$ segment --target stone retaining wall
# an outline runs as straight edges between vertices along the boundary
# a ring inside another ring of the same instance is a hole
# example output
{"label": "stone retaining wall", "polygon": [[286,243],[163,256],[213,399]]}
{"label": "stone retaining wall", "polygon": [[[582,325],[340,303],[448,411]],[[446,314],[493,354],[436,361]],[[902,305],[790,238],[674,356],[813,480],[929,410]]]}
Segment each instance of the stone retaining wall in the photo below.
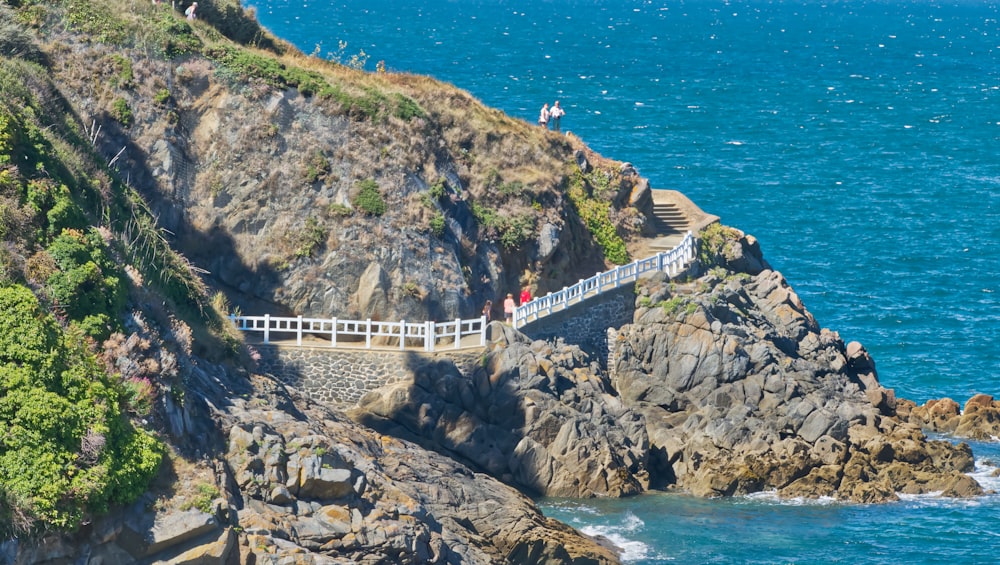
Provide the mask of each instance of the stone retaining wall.
{"label": "stone retaining wall", "polygon": [[260,354],[259,371],[272,375],[285,384],[304,392],[315,400],[346,406],[354,405],[368,392],[411,375],[419,367],[446,359],[452,360],[463,374],[470,374],[485,353],[485,349],[480,349],[430,353],[403,351],[334,349],[321,347],[265,345],[255,345]]}
{"label": "stone retaining wall", "polygon": [[633,282],[571,306],[565,310],[528,323],[521,328],[521,332],[533,339],[554,339],[561,338],[567,343],[577,345],[594,359],[599,360],[603,367],[607,367],[609,350],[608,345],[608,328],[618,328],[633,321],[635,309],[635,283]]}
{"label": "stone retaining wall", "polygon": [[[468,375],[481,363],[486,348],[429,353],[410,351],[347,349],[269,344],[256,346],[261,354],[259,371],[272,375],[280,381],[305,393],[316,400],[343,406],[353,406],[368,392],[411,376],[420,367],[446,359],[453,361],[461,372]],[[533,339],[559,339],[580,347],[604,367],[608,367],[609,349],[609,328],[618,328],[633,321],[635,298],[634,283],[629,283],[536,321],[530,322],[521,328],[522,332]]]}

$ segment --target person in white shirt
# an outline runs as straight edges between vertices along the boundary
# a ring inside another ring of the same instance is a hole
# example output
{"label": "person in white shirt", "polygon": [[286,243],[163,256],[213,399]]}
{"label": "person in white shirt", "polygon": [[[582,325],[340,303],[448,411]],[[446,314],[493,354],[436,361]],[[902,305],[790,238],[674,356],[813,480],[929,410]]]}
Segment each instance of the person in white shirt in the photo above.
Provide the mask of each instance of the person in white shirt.
{"label": "person in white shirt", "polygon": [[550,116],[549,108],[547,103],[545,103],[542,108],[538,120],[538,124],[544,128],[548,130],[548,124]]}
{"label": "person in white shirt", "polygon": [[560,130],[560,118],[565,115],[565,111],[560,107],[559,101],[555,101],[549,113],[552,123],[554,131],[559,132]]}

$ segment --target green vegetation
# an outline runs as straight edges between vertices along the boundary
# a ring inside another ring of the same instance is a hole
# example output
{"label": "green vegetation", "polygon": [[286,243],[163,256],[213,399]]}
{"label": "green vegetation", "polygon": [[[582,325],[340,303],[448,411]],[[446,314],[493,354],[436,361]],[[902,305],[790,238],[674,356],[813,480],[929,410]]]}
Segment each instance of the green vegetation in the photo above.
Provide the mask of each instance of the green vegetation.
{"label": "green vegetation", "polygon": [[702,230],[698,235],[698,260],[704,269],[718,266],[725,267],[725,263],[734,258],[727,255],[727,247],[729,243],[739,241],[740,232],[730,227],[724,226],[719,223],[713,223]]}
{"label": "green vegetation", "polygon": [[398,93],[387,94],[372,87],[361,87],[361,94],[352,94],[339,85],[330,82],[318,72],[284,64],[274,56],[239,47],[219,44],[205,49],[204,54],[221,66],[220,75],[243,80],[256,79],[278,88],[296,88],[305,96],[314,96],[336,102],[344,113],[354,116],[375,119],[391,116],[406,120],[424,116],[424,112],[415,101]]}
{"label": "green vegetation", "polygon": [[365,179],[357,183],[357,193],[352,202],[353,206],[369,216],[380,216],[386,212],[387,206],[379,190],[377,183],[371,179]]}
{"label": "green vegetation", "polygon": [[516,249],[535,236],[536,217],[530,211],[512,216],[503,215],[492,209],[473,202],[472,211],[474,216],[487,237],[498,239],[505,248],[509,250]]}
{"label": "green vegetation", "polygon": [[164,88],[156,92],[154,96],[154,101],[156,104],[163,105],[167,103],[170,99],[171,95],[169,90]]}
{"label": "green vegetation", "polygon": [[116,88],[129,89],[134,88],[134,73],[131,59],[115,54],[110,57],[116,70],[116,74],[111,78],[111,85]]}
{"label": "green vegetation", "polygon": [[693,313],[693,311],[697,308],[696,304],[681,296],[674,296],[659,303],[658,306],[662,308],[667,315],[671,315],[681,310],[681,306],[685,306],[685,310],[687,314]]}
{"label": "green vegetation", "polygon": [[591,182],[596,182],[599,189],[603,186],[606,191],[608,179],[596,171],[586,176],[579,172],[570,180],[570,184],[567,194],[574,208],[602,250],[606,259],[616,264],[625,264],[630,261],[624,240],[618,233],[608,214],[611,203],[598,197],[591,196],[588,192],[587,185]]}
{"label": "green vegetation", "polygon": [[47,285],[52,298],[71,320],[79,323],[86,334],[100,341],[108,337],[117,326],[116,317],[124,306],[126,290],[121,271],[109,253],[96,229],[84,233],[74,230],[64,230],[62,234],[54,239],[47,251],[54,261],[56,269],[47,279]]}
{"label": "green vegetation", "polygon": [[446,194],[446,189],[444,181],[439,179],[428,188],[428,193],[431,198],[435,200],[441,200]]}
{"label": "green vegetation", "polygon": [[446,227],[446,223],[444,215],[440,212],[436,212],[434,216],[431,217],[429,224],[432,232],[436,237],[440,238],[445,235]]}
{"label": "green vegetation", "polygon": [[305,169],[303,173],[303,177],[308,184],[313,184],[325,178],[331,171],[331,163],[320,150],[315,150],[308,159],[305,165]]}
{"label": "green vegetation", "polygon": [[182,510],[187,510],[195,508],[207,514],[212,513],[212,502],[221,496],[220,491],[213,485],[204,482],[200,482],[195,485],[196,493],[194,497],[186,504],[181,507]]}
{"label": "green vegetation", "polygon": [[328,234],[326,229],[314,216],[308,217],[302,230],[295,236],[297,245],[295,252],[295,257],[306,258],[311,257],[322,247],[326,240]]}
{"label": "green vegetation", "polygon": [[101,43],[119,46],[125,46],[133,36],[129,28],[129,24],[121,17],[120,12],[113,10],[111,6],[105,3],[89,1],[83,1],[64,0],[60,3],[66,8],[65,18],[71,29],[82,33]]}
{"label": "green vegetation", "polygon": [[134,117],[130,107],[125,99],[120,97],[113,100],[111,111],[111,116],[126,127],[130,126],[133,122]]}
{"label": "green vegetation", "polygon": [[353,215],[353,210],[349,207],[345,205],[338,203],[332,203],[328,205],[327,210],[328,215],[332,217],[348,217]]}
{"label": "green vegetation", "polygon": [[30,289],[19,285],[0,287],[0,407],[0,427],[6,431],[0,438],[0,496],[8,503],[0,505],[0,534],[5,538],[38,529],[77,527],[88,513],[106,511],[109,504],[129,502],[141,493],[157,470],[163,453],[161,443],[144,431],[133,428],[122,416],[122,399],[127,396],[121,384],[114,382],[103,373],[93,355],[81,348],[79,336],[64,333],[51,315],[43,311]]}

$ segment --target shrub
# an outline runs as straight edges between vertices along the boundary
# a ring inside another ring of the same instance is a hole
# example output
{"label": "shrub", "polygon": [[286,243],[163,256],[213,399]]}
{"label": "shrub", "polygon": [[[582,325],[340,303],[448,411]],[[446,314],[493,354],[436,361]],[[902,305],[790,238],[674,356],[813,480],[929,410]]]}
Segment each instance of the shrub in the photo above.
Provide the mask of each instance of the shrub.
{"label": "shrub", "polygon": [[359,209],[367,215],[380,216],[385,213],[387,206],[380,192],[377,183],[373,180],[368,179],[360,181],[357,185],[358,192],[352,202],[355,208]]}
{"label": "shrub", "polygon": [[132,61],[124,56],[116,54],[111,56],[113,66],[116,74],[112,76],[110,82],[112,87],[126,89],[130,89],[134,87],[134,74]]}
{"label": "shrub", "polygon": [[353,214],[353,210],[349,207],[345,205],[338,203],[330,203],[327,208],[327,212],[330,216],[335,217],[348,217]]}
{"label": "shrub", "polygon": [[428,192],[431,198],[438,200],[442,199],[446,193],[446,189],[444,181],[439,179],[429,187]]}
{"label": "shrub", "polygon": [[75,529],[87,513],[105,512],[111,503],[129,503],[146,489],[162,458],[162,444],[144,431],[135,429],[122,415],[118,400],[125,392],[100,369],[95,358],[80,345],[79,337],[65,336],[51,315],[44,312],[29,289],[17,285],[0,288],[0,386],[5,392],[0,398],[0,429],[4,430],[3,447],[0,451],[0,496],[6,504],[0,504],[0,534],[4,539],[35,529]]}
{"label": "shrub", "polygon": [[66,230],[54,240],[47,250],[58,268],[46,279],[48,291],[71,320],[78,321],[87,334],[101,341],[110,335],[112,329],[110,325],[124,305],[125,289],[123,274],[106,250],[99,234],[95,231],[84,233],[74,230]]}
{"label": "shrub", "polygon": [[113,101],[111,111],[111,116],[122,124],[123,126],[128,127],[133,123],[133,115],[127,101],[123,97],[118,97]]}
{"label": "shrub", "polygon": [[307,258],[312,256],[325,243],[327,236],[327,231],[319,222],[315,217],[310,216],[306,221],[304,226],[297,236],[297,247],[295,253],[297,257]]}
{"label": "shrub", "polygon": [[307,183],[312,184],[326,177],[331,171],[331,163],[321,151],[315,150],[306,162],[303,177]]}
{"label": "shrub", "polygon": [[[626,244],[611,221],[609,215],[610,203],[588,195],[585,187],[588,180],[578,171],[576,175],[572,180],[567,194],[575,210],[602,250],[606,259],[617,264],[627,264],[629,260]],[[599,179],[606,179],[596,172],[591,175]]]}
{"label": "shrub", "polygon": [[66,9],[66,19],[72,29],[93,38],[98,42],[114,45],[124,45],[132,35],[126,22],[114,12],[109,4],[85,1],[64,2]]}
{"label": "shrub", "polygon": [[160,105],[166,104],[170,99],[171,95],[169,90],[164,88],[158,91],[154,96],[154,102]]}
{"label": "shrub", "polygon": [[446,225],[445,219],[443,213],[437,212],[429,221],[431,231],[436,237],[440,238],[444,236]]}

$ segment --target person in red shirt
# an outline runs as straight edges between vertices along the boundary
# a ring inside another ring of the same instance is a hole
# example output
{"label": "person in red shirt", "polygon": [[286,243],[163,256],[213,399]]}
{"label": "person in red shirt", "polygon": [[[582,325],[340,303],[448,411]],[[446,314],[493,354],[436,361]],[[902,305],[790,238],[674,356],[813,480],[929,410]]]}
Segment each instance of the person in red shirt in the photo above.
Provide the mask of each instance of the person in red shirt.
{"label": "person in red shirt", "polygon": [[523,287],[525,288],[521,291],[520,298],[520,305],[523,305],[531,301],[532,297],[530,291],[528,287]]}

